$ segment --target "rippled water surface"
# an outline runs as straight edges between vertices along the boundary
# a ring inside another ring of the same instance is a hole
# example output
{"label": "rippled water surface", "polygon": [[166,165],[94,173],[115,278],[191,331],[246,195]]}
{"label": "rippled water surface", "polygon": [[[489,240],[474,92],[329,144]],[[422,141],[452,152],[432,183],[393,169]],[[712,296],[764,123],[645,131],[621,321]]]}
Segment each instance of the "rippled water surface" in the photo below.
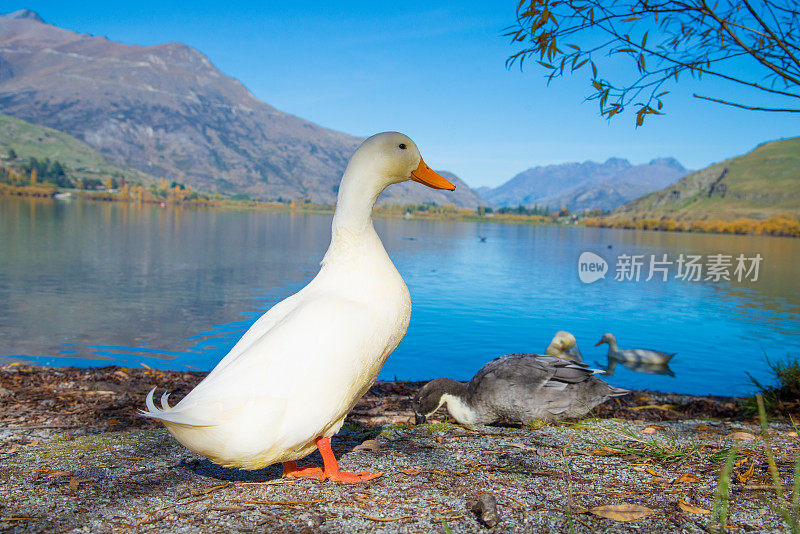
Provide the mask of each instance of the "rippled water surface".
{"label": "rippled water surface", "polygon": [[[615,333],[621,348],[643,347],[678,353],[670,367],[676,376],[639,373],[618,366],[609,381],[618,386],[704,394],[737,394],[749,391],[747,372],[760,379],[767,377],[765,355],[775,359],[800,352],[800,243],[798,239],[648,232],[556,226],[380,219],[374,224],[411,293],[414,308],[408,334],[384,367],[381,379],[425,379],[441,376],[467,380],[488,359],[511,352],[542,352],[557,329],[573,332],[588,363],[606,365],[605,346],[593,347],[605,331]],[[211,369],[258,316],[275,303],[296,291],[313,277],[330,239],[330,216],[246,211],[163,208],[113,203],[0,199],[0,357],[32,360],[42,364],[89,366],[113,364],[203,370]],[[615,282],[613,270],[619,254],[666,255],[675,260],[679,254],[763,256],[757,282],[646,281],[646,265],[640,282]],[[577,259],[584,250],[596,252],[610,262],[611,275],[593,284],[582,284],[577,275]]]}

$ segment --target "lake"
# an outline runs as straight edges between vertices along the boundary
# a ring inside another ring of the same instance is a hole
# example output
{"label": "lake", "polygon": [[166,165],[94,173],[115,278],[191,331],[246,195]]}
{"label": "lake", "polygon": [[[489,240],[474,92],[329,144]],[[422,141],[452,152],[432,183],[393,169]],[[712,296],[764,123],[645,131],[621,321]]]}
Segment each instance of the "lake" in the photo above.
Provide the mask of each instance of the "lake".
{"label": "lake", "polygon": [[[578,227],[389,219],[375,219],[375,227],[408,286],[414,307],[407,335],[382,370],[381,379],[421,380],[444,376],[466,381],[489,359],[512,352],[542,352],[557,330],[573,332],[587,364],[606,366],[606,345],[593,347],[606,331],[615,334],[621,348],[648,348],[677,353],[670,366],[675,375],[641,373],[619,366],[607,380],[616,386],[698,394],[744,394],[751,390],[746,373],[768,381],[767,360],[800,354],[800,239],[634,231]],[[330,238],[330,216],[280,212],[199,209],[115,203],[0,198],[0,357],[56,366],[142,365],[183,370],[210,370],[260,314],[307,283],[315,275]],[[659,272],[646,282],[651,256],[659,260],[676,261],[681,254],[708,257],[719,254],[733,258],[727,282],[676,280],[676,264],[667,267],[667,282]],[[607,260],[609,274],[593,283],[583,283],[578,277],[578,258],[588,250]],[[623,257],[643,256],[641,280],[614,280]],[[734,269],[738,255],[747,259],[761,256],[757,281],[752,271],[739,282]]]}

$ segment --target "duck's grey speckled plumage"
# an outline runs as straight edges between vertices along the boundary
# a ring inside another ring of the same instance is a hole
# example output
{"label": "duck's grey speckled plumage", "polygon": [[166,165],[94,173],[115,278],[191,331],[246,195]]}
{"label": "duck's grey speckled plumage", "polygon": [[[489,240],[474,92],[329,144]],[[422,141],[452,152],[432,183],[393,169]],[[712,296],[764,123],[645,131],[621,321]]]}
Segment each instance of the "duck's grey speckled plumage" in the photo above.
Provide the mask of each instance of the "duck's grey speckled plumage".
{"label": "duck's grey speckled plumage", "polygon": [[[584,416],[593,408],[613,396],[625,395],[627,391],[609,385],[593,375],[599,371],[591,369],[584,364],[555,357],[529,354],[512,354],[489,361],[466,386],[447,379],[438,379],[424,386],[416,396],[413,404],[415,411],[424,410],[418,413],[427,416],[445,401],[452,416],[462,424],[485,424],[501,421],[528,423],[537,420],[551,421]],[[435,396],[433,403],[424,397]],[[429,414],[425,408],[426,405],[433,408]],[[464,406],[451,406],[462,402]]]}

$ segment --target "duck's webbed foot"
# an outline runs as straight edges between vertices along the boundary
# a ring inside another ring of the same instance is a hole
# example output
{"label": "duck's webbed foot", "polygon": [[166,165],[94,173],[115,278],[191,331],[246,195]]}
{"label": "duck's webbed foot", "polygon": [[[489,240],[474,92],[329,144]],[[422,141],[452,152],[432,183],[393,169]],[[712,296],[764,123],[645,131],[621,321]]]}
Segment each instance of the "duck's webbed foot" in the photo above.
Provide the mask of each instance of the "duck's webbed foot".
{"label": "duck's webbed foot", "polygon": [[283,462],[283,474],[288,477],[309,478],[313,478],[319,480],[328,480],[336,482],[349,483],[355,483],[364,482],[382,476],[383,472],[372,473],[367,471],[356,473],[344,472],[340,471],[337,461],[331,449],[330,438],[324,437],[319,437],[316,441],[319,450],[323,458],[324,464],[324,469],[314,467],[308,468],[298,468],[296,462]]}
{"label": "duck's webbed foot", "polygon": [[317,467],[311,467],[299,468],[296,462],[291,461],[282,463],[283,469],[283,476],[291,478],[311,478],[319,480],[325,480],[325,475],[323,470]]}
{"label": "duck's webbed foot", "polygon": [[337,461],[331,448],[330,438],[326,437],[319,437],[316,441],[319,450],[323,458],[325,475],[328,480],[346,483],[357,483],[367,481],[382,476],[383,472],[372,473],[367,471],[356,473],[344,472],[340,471]]}

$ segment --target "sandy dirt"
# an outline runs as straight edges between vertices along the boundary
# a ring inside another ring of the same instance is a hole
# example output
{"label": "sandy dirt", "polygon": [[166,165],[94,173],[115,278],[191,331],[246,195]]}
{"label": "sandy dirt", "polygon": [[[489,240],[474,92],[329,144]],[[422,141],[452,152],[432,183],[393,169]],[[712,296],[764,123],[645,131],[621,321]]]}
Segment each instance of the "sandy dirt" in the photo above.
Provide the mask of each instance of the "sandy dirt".
{"label": "sandy dirt", "polygon": [[[7,365],[0,368],[0,530],[14,532],[481,532],[720,532],[714,509],[727,501],[726,527],[728,532],[789,532],[775,508],[778,502],[765,455],[774,452],[784,493],[791,500],[794,464],[800,442],[790,423],[771,422],[769,435],[763,436],[756,421],[742,413],[737,399],[636,392],[600,407],[591,418],[556,425],[463,427],[446,422],[446,411],[424,426],[411,425],[410,397],[420,383],[378,382],[353,411],[343,431],[332,440],[343,470],[384,470],[385,475],[367,483],[352,485],[281,478],[277,465],[256,472],[221,468],[181,447],[164,430],[136,413],[150,387],[169,388],[176,400],[202,378],[201,374],[124,368],[58,369]],[[717,496],[719,474],[729,455],[734,461],[730,490]],[[316,452],[306,463],[322,463]]]}

